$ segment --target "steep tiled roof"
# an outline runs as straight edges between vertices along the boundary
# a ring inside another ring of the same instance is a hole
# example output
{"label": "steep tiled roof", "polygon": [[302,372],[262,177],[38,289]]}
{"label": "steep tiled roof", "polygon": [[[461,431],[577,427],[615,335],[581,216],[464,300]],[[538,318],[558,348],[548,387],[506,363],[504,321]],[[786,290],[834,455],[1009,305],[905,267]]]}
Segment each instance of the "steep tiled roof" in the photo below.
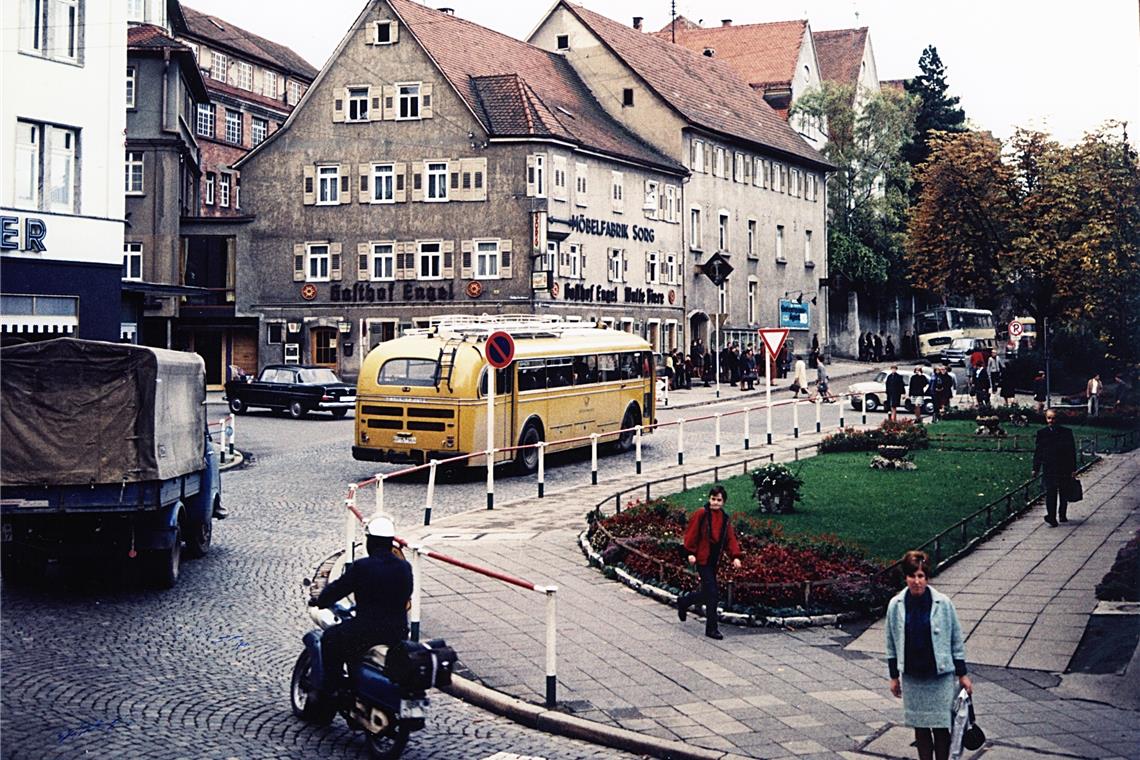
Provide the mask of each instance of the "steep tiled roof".
{"label": "steep tiled roof", "polygon": [[700,25],[690,20],[683,16],[677,16],[676,18],[657,32],[655,34],[662,36],[666,39],[670,39],[671,35],[671,30],[675,24],[678,33],[691,29],[701,29]]}
{"label": "steep tiled roof", "polygon": [[204,103],[209,102],[209,96],[192,50],[187,46],[167,33],[163,28],[147,24],[129,26],[127,36],[128,54],[143,55],[154,55],[165,49],[169,50],[172,56],[181,59],[183,74],[197,100]]}
{"label": "steep tiled roof", "polygon": [[[713,48],[716,59],[729,62],[743,80],[754,86],[790,83],[794,77],[796,64],[807,30],[807,22],[803,20],[702,28],[677,29],[676,43],[698,53],[703,53],[706,48]],[[669,41],[669,32],[668,28],[654,35]]]}
{"label": "steep tiled roof", "polygon": [[831,81],[851,85],[857,84],[866,43],[868,28],[861,28],[813,32],[813,36],[820,76],[823,81]]}
{"label": "steep tiled roof", "polygon": [[575,15],[662,98],[692,124],[717,132],[736,137],[826,166],[831,166],[824,157],[811,147],[765,102],[761,96],[740,78],[731,65],[716,58],[711,59],[680,45],[674,45],[652,34],[642,33],[584,8],[563,1],[562,5]]}
{"label": "steep tiled roof", "polygon": [[544,136],[560,139],[613,156],[642,162],[683,173],[684,167],[635,136],[607,115],[563,57],[462,19],[407,0],[388,0],[405,27],[421,44],[459,94],[493,136]]}
{"label": "steep tiled roof", "polygon": [[223,48],[229,48],[237,53],[286,70],[291,73],[311,81],[318,74],[317,70],[299,55],[289,48],[254,34],[223,20],[197,11],[185,5],[181,5],[190,36],[197,37],[215,44]]}

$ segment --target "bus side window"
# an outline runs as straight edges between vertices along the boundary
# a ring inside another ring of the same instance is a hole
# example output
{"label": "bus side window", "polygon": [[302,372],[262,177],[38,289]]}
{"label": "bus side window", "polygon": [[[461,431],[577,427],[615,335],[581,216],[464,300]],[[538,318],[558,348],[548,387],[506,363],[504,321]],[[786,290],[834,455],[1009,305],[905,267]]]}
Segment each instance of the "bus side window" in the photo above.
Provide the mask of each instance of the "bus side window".
{"label": "bus side window", "polygon": [[505,368],[497,370],[496,377],[496,393],[509,393],[513,392],[514,368],[513,364]]}
{"label": "bus side window", "polygon": [[531,360],[519,363],[518,375],[519,391],[521,392],[546,388],[546,370],[544,360],[539,359],[537,360]]}
{"label": "bus side window", "polygon": [[600,381],[605,382],[612,381],[620,379],[618,371],[617,356],[614,354],[602,354],[597,356]]}
{"label": "bus side window", "polygon": [[572,385],[572,367],[570,358],[553,358],[547,360],[546,366],[547,370],[547,388],[553,388],[566,387]]}
{"label": "bus side window", "polygon": [[574,358],[574,371],[575,385],[581,385],[597,383],[599,378],[597,357],[593,355],[587,355]]}

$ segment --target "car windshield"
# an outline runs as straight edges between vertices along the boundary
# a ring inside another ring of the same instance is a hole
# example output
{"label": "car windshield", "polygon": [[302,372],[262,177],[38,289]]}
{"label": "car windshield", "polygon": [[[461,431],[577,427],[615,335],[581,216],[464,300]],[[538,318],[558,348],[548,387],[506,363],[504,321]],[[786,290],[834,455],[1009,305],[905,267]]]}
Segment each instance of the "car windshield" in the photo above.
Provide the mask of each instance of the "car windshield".
{"label": "car windshield", "polygon": [[969,350],[973,349],[974,339],[970,338],[960,338],[954,340],[951,345],[952,349],[963,350]]}
{"label": "car windshield", "polygon": [[878,374],[875,379],[875,383],[884,383],[888,373],[884,371],[879,373]]}
{"label": "car windshield", "polygon": [[300,382],[307,384],[321,384],[340,383],[341,381],[332,370],[324,368],[316,368],[312,369],[302,369],[300,372]]}

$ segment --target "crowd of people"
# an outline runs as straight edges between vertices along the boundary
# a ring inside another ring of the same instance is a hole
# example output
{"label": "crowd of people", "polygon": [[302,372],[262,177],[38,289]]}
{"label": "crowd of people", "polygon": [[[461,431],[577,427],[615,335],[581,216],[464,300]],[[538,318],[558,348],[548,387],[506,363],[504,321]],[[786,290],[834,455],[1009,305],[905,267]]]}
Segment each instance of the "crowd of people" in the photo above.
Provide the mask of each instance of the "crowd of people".
{"label": "crowd of people", "polygon": [[[671,390],[692,389],[695,383],[708,387],[717,382],[717,371],[719,366],[719,382],[745,391],[755,390],[757,382],[769,375],[764,365],[764,351],[761,346],[743,345],[736,341],[726,343],[719,353],[705,345],[702,339],[692,341],[688,354],[677,348],[664,352],[661,375]],[[805,359],[798,356],[785,343],[774,360],[771,375],[773,381],[787,378],[799,363],[804,363]],[[817,335],[813,335],[811,346],[807,354],[806,365],[815,368],[823,366],[823,356]],[[807,387],[806,378],[800,385],[806,395]]]}

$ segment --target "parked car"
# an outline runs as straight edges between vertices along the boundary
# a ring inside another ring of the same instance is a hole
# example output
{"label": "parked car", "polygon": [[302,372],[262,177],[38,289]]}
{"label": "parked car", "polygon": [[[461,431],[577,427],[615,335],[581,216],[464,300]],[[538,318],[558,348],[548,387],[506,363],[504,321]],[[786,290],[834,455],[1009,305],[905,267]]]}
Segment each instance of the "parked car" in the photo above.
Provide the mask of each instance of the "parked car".
{"label": "parked car", "polygon": [[256,379],[242,378],[225,383],[225,398],[232,413],[241,414],[252,408],[267,408],[279,411],[286,411],[295,419],[303,418],[311,411],[329,411],[334,418],[342,418],[355,406],[356,396],[355,387],[341,381],[333,371],[325,367],[301,365],[267,365]]}
{"label": "parked car", "polygon": [[941,361],[948,366],[965,366],[967,357],[977,349],[994,350],[994,340],[990,339],[968,338],[957,338],[946,348],[941,351]]}
{"label": "parked car", "polygon": [[[868,412],[884,410],[886,398],[885,382],[888,372],[880,371],[873,380],[851,384],[846,391],[850,396],[850,403],[852,408],[857,411],[862,411],[862,401],[864,394],[866,395]],[[932,397],[926,396],[922,404],[922,412],[926,414],[933,414],[934,409]],[[913,413],[914,405],[909,396],[903,396],[903,407],[909,412]],[[909,375],[903,374],[903,379],[909,383]]]}

